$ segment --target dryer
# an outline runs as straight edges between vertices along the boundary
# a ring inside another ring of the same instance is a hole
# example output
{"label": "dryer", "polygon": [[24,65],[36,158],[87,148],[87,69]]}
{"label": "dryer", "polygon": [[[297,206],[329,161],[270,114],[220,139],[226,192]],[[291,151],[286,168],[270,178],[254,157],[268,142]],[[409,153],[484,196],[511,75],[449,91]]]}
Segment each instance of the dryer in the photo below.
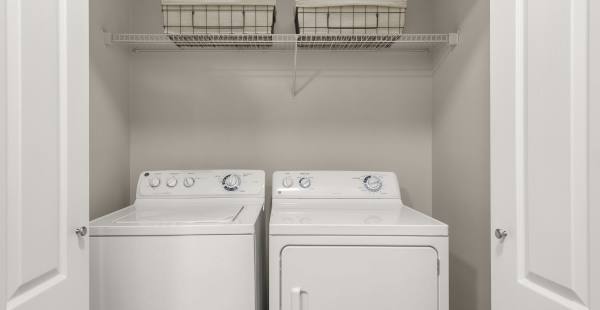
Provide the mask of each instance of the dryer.
{"label": "dryer", "polygon": [[262,309],[262,287],[263,219],[265,176],[264,171],[248,170],[216,170],[212,171],[148,171],[141,174],[138,181],[136,199],[133,205],[95,220],[90,224],[91,260],[91,310],[160,310],[171,309],[184,310],[211,309],[234,310]]}
{"label": "dryer", "polygon": [[370,309],[383,310],[411,309],[426,310],[448,310],[448,226],[403,204],[397,179],[393,172],[287,171],[273,173],[272,206],[269,228],[269,305],[271,310],[328,310],[333,309],[356,310]]}

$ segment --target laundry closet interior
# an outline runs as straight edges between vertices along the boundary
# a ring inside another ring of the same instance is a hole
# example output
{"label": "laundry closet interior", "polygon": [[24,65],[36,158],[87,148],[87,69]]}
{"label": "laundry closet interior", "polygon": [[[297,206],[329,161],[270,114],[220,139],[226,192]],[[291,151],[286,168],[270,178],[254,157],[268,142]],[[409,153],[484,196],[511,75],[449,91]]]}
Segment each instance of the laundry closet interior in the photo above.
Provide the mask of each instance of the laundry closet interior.
{"label": "laundry closet interior", "polygon": [[373,44],[343,41],[322,43],[320,47],[296,41],[295,9],[293,0],[276,0],[272,43],[259,38],[257,42],[223,47],[209,45],[181,50],[155,38],[163,38],[163,14],[160,0],[90,0],[90,215],[93,219],[129,205],[134,199],[138,176],[145,170],[238,168],[266,170],[268,211],[271,175],[276,170],[334,170],[393,171],[398,177],[404,203],[448,224],[450,245],[450,309],[486,309],[489,305],[490,262],[489,243],[489,0],[408,0],[403,35],[372,49]]}

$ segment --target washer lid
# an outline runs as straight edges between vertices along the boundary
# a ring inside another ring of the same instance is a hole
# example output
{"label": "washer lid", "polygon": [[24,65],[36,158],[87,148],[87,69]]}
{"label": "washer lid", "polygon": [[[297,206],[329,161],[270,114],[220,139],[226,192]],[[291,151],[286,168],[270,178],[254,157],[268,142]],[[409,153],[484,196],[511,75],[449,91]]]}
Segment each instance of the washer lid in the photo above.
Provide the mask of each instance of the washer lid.
{"label": "washer lid", "polygon": [[133,205],[94,220],[90,224],[90,237],[107,236],[158,236],[181,235],[219,235],[254,234],[257,221],[261,215],[264,203],[263,199],[201,199],[204,201],[179,201],[165,200],[151,203],[138,201]]}
{"label": "washer lid", "polygon": [[243,209],[243,206],[205,206],[201,207],[189,206],[179,206],[167,208],[147,208],[133,209],[127,214],[112,221],[117,224],[186,224],[209,223],[229,223],[233,222]]}
{"label": "washer lid", "polygon": [[447,225],[413,209],[402,205],[400,200],[340,199],[278,199],[273,201],[269,230],[271,235],[379,235],[402,236],[447,236],[448,232]]}

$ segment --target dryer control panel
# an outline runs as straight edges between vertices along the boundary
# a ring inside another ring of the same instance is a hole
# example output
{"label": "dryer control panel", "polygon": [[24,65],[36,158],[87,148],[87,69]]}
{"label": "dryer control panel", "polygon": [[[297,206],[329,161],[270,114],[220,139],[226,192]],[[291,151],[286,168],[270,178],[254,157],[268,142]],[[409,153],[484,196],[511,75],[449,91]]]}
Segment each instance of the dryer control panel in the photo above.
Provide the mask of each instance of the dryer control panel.
{"label": "dryer control panel", "polygon": [[166,171],[146,171],[140,174],[137,186],[137,198],[158,198],[162,197],[177,198],[228,197],[264,197],[265,183],[265,172],[260,170],[168,170]]}
{"label": "dryer control panel", "polygon": [[274,173],[273,178],[273,198],[384,198],[397,199],[401,198],[398,181],[394,172],[345,171],[279,171]]}

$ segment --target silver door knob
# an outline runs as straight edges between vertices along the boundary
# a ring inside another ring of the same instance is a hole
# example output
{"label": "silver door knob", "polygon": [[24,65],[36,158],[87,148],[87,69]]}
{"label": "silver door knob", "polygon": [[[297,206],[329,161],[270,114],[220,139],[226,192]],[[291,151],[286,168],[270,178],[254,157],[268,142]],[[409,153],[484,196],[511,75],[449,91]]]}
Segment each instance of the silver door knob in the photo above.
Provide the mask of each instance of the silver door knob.
{"label": "silver door knob", "polygon": [[87,227],[86,226],[82,226],[82,227],[75,229],[75,232],[77,236],[82,237],[86,236],[88,231]]}
{"label": "silver door knob", "polygon": [[496,229],[495,232],[495,237],[500,240],[504,240],[508,235],[508,232],[506,230],[500,229]]}

